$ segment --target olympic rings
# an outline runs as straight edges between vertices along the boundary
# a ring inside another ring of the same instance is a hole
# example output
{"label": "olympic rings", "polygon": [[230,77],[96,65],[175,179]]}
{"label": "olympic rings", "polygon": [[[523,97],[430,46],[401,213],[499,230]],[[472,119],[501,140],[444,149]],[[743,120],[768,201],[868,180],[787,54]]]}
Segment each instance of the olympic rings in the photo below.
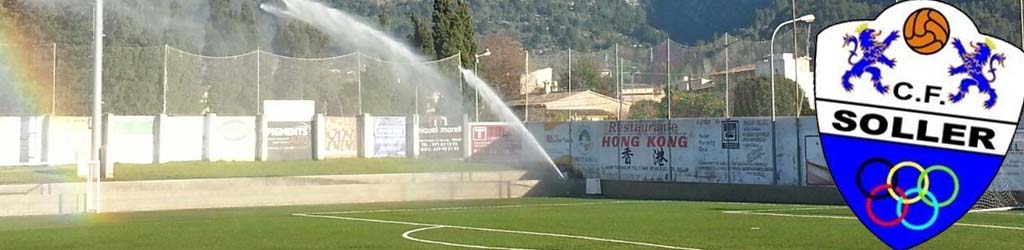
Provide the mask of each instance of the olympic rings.
{"label": "olympic rings", "polygon": [[[912,167],[920,171],[922,177],[927,175],[927,174],[925,169],[919,164],[915,162],[909,161],[903,161],[891,168],[888,174],[886,181],[886,185],[893,186],[892,179],[893,177],[899,169],[908,166]],[[929,178],[924,178],[924,185],[919,187],[921,190],[918,196],[914,198],[907,200],[901,201],[905,204],[912,204],[917,202],[921,200],[928,191],[929,186],[930,182]],[[900,201],[900,197],[894,192],[893,188],[888,188],[889,193],[891,197]]]}
{"label": "olympic rings", "polygon": [[[926,181],[930,178],[926,175],[931,172],[936,170],[944,172],[948,174],[952,179],[954,186],[952,193],[949,198],[945,201],[939,202],[938,207],[945,207],[951,204],[958,196],[960,185],[957,175],[949,168],[943,165],[933,165],[926,169],[924,174],[920,175],[917,182],[918,186],[921,186],[922,181]],[[924,199],[924,202],[930,206],[936,206],[927,199]],[[926,193],[931,195],[931,192]]]}
{"label": "olympic rings", "polygon": [[[862,162],[856,174],[858,190],[865,196],[865,208],[868,218],[877,225],[884,227],[892,227],[900,224],[911,230],[920,231],[928,229],[937,221],[941,208],[949,206],[957,199],[960,189],[959,179],[955,172],[948,166],[937,164],[926,168],[914,161],[903,161],[893,165],[886,159],[875,157]],[[934,193],[929,190],[931,184],[930,175],[934,171],[944,172],[950,176],[953,186],[952,194],[945,200],[940,202]],[[885,183],[877,186],[869,191],[865,190],[862,183],[865,169],[871,164],[882,164],[889,167]],[[896,212],[897,218],[889,221],[884,221],[877,216],[873,209],[874,200],[885,198],[885,194],[880,194],[882,190],[886,190],[890,197],[896,200]],[[923,200],[934,212],[927,222],[920,224],[913,224],[906,219],[911,205]],[[916,187],[906,191],[899,187],[899,177],[897,173],[901,168],[914,168],[920,172],[916,182]]]}
{"label": "olympic rings", "polygon": [[[859,182],[863,179],[863,175],[866,168],[870,165],[874,163],[878,163],[890,169],[892,165],[892,163],[884,158],[874,157],[863,162],[858,169],[856,176],[858,190],[862,193],[861,194],[872,199],[882,199],[887,197],[883,194],[872,195],[870,191],[864,188],[864,186]],[[893,182],[897,184],[894,185],[898,186],[898,176],[893,178]]]}
{"label": "olympic rings", "polygon": [[[865,209],[869,218],[875,223],[884,227],[890,227],[894,226],[898,224],[902,221],[904,221],[909,211],[909,206],[905,206],[897,209],[902,209],[902,211],[898,213],[898,218],[890,221],[883,221],[876,216],[873,210],[872,201],[874,199],[866,199]],[[881,184],[873,189],[870,194],[873,196],[883,190],[890,189],[890,190],[895,189],[898,194],[903,198],[907,197],[901,188],[897,187],[893,187],[889,185],[885,184]]]}
{"label": "olympic rings", "polygon": [[[917,188],[907,190],[906,194],[908,195],[912,193],[920,194],[917,196],[925,196],[933,201],[933,203],[929,203],[932,208],[933,206],[933,214],[927,222],[923,224],[918,225],[912,224],[905,219],[901,219],[901,224],[908,228],[912,230],[919,231],[925,230],[933,225],[936,221],[939,216],[940,210],[940,206],[932,205],[939,202],[932,193],[925,193],[925,195],[920,195],[921,189]],[[905,216],[907,213],[907,206],[903,206],[902,198],[897,200],[896,212],[898,216]],[[926,201],[927,204],[927,198]]]}

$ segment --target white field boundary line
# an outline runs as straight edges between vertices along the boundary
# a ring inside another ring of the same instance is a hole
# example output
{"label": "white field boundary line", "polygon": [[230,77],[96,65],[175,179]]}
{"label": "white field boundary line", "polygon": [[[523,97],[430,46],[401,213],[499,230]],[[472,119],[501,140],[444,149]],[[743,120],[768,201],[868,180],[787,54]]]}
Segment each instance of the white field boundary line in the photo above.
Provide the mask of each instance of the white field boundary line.
{"label": "white field boundary line", "polygon": [[604,238],[585,236],[538,232],[499,229],[438,224],[434,224],[400,221],[385,220],[362,218],[337,216],[331,215],[299,214],[292,214],[295,216],[315,218],[322,218],[344,220],[392,224],[417,226],[429,228],[435,227],[439,227],[468,230],[516,234],[565,238],[615,243],[642,246],[666,249],[698,250],[702,249],[657,244]]}
{"label": "white field boundary line", "polygon": [[[721,213],[728,214],[755,215],[762,216],[788,217],[795,218],[807,218],[830,219],[857,220],[857,218],[853,216],[821,215],[800,214],[784,213],[773,213],[776,212],[803,211],[814,210],[821,210],[843,208],[845,207],[804,207],[800,208],[767,210],[724,211]],[[1003,226],[982,224],[964,223],[957,222],[953,225],[961,226],[994,229],[1013,230],[1024,231],[1024,227]]]}
{"label": "white field boundary line", "polygon": [[461,244],[446,242],[428,240],[416,238],[411,236],[413,233],[435,229],[446,228],[445,226],[435,226],[431,227],[427,227],[410,230],[403,233],[402,237],[408,240],[415,241],[423,243],[432,244],[443,245],[447,246],[468,248],[481,249],[513,250],[535,250],[533,249],[517,248],[495,247],[476,245]]}
{"label": "white field boundary line", "polygon": [[483,209],[504,209],[513,208],[536,207],[553,207],[578,206],[617,204],[644,203],[653,203],[659,201],[610,201],[606,202],[584,202],[562,203],[547,203],[529,204],[507,205],[483,206],[472,206],[450,207],[429,208],[407,209],[391,209],[369,210],[340,211],[334,212],[322,212],[304,213],[308,215],[321,215],[344,214],[356,214],[377,213],[400,212],[417,212],[440,211],[468,210]]}

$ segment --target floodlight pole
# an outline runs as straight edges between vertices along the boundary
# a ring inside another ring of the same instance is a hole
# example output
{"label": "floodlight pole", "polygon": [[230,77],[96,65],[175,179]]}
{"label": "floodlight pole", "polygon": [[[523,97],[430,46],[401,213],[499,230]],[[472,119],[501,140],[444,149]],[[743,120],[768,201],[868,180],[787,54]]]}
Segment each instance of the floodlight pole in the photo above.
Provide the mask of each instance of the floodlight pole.
{"label": "floodlight pole", "polygon": [[94,27],[94,72],[92,113],[91,164],[99,163],[100,173],[99,179],[106,174],[103,168],[103,164],[101,161],[102,131],[102,81],[103,59],[103,29],[104,25],[103,18],[103,0],[95,0]]}
{"label": "floodlight pole", "polygon": [[729,74],[731,70],[729,66],[729,35],[726,31],[725,36],[725,68],[726,66],[725,73],[725,117],[730,118],[731,116],[729,98],[730,100],[729,83]]}
{"label": "floodlight pole", "polygon": [[167,90],[168,84],[167,86],[168,75],[167,64],[168,66],[167,59],[168,46],[169,45],[165,44],[163,52],[163,68],[162,91],[162,107],[161,114],[166,114],[167,104]]}
{"label": "floodlight pole", "polygon": [[51,113],[52,117],[57,115],[56,110],[56,86],[57,56],[57,45],[54,41],[52,48],[52,60],[51,83]]}
{"label": "floodlight pole", "polygon": [[525,94],[524,120],[524,121],[529,122],[529,95],[531,90],[531,86],[529,84],[530,77],[529,64],[529,51],[526,49],[524,49],[525,55],[524,82],[527,86],[527,90]]}
{"label": "floodlight pole", "polygon": [[[478,77],[480,77],[479,72],[480,57],[484,57],[492,55],[489,49],[485,49],[484,53],[474,55],[475,62],[474,65],[474,74]],[[474,106],[475,110],[475,121],[479,122],[479,87],[474,87],[475,99]]]}
{"label": "floodlight pole", "polygon": [[[572,50],[571,46],[568,50],[568,66],[567,73],[568,71],[567,87],[567,91],[568,95],[572,95]],[[568,113],[568,120],[571,121],[573,120],[572,115],[572,109],[569,109],[567,113]]]}
{"label": "floodlight pole", "polygon": [[778,31],[785,25],[797,22],[805,22],[809,23],[815,20],[815,15],[806,15],[796,19],[790,20],[782,23],[776,27],[772,34],[770,45],[770,73],[769,73],[771,81],[771,108],[772,112],[771,117],[773,123],[776,119],[775,89],[775,64],[774,55],[775,57],[774,49],[774,45],[775,37]]}
{"label": "floodlight pole", "polygon": [[358,116],[363,114],[362,91],[362,86],[361,75],[363,68],[361,61],[362,54],[361,50],[357,50],[357,68],[355,72],[356,73],[357,87],[357,94]]}
{"label": "floodlight pole", "polygon": [[257,47],[256,54],[256,98],[257,106],[256,114],[262,114],[262,111],[261,104],[262,106],[260,85],[261,67],[261,51],[259,47]]}
{"label": "floodlight pole", "polygon": [[673,85],[671,69],[671,53],[672,41],[669,37],[666,41],[666,79],[667,113],[667,118],[672,120],[672,91]]}

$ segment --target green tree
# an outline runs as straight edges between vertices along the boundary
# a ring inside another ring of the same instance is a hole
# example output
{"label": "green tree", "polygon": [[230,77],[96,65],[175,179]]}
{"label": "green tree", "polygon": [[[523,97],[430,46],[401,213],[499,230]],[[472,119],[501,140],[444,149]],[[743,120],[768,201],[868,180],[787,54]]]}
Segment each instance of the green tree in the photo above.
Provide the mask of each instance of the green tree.
{"label": "green tree", "polygon": [[657,102],[648,100],[642,100],[633,103],[629,110],[628,117],[630,119],[642,120],[645,119],[655,119],[659,118],[659,112],[661,104]]}
{"label": "green tree", "polygon": [[423,55],[428,58],[435,58],[436,51],[434,47],[434,37],[430,27],[430,23],[422,19],[417,15],[413,13],[409,13],[414,29],[413,33],[408,38],[411,44],[418,47]]}
{"label": "green tree", "polygon": [[[572,69],[573,73],[572,89],[581,91],[584,90],[590,90],[608,96],[615,96],[616,88],[613,77],[603,74],[604,69],[601,63],[596,59],[588,57],[583,57],[574,61]],[[569,83],[567,74],[563,74],[558,82]]]}
{"label": "green tree", "polygon": [[[733,93],[731,107],[733,116],[741,117],[748,116],[771,116],[771,86],[769,77],[759,77],[741,81],[737,84],[732,86]],[[793,116],[797,113],[798,105],[802,106],[800,115],[809,115],[815,113],[810,108],[804,92],[800,90],[797,84],[793,81],[780,76],[776,76],[775,90],[776,96],[776,114],[779,116]]]}
{"label": "green tree", "polygon": [[[672,117],[724,117],[724,99],[721,91],[714,88],[701,89],[703,90],[688,91],[673,89],[671,97],[672,113]],[[668,96],[662,98],[658,114],[658,117],[667,117],[668,113]]]}
{"label": "green tree", "polygon": [[225,56],[236,55],[249,52],[256,49],[259,41],[256,29],[256,8],[255,1],[239,0],[219,0],[215,1],[209,1],[209,16],[206,21],[205,38],[205,46],[203,50],[203,54],[209,56]]}
{"label": "green tree", "polygon": [[434,0],[432,19],[434,25],[433,30],[436,55],[439,59],[457,54],[461,54],[462,66],[465,68],[472,68],[474,62],[473,58],[476,53],[475,29],[468,5],[465,0]]}

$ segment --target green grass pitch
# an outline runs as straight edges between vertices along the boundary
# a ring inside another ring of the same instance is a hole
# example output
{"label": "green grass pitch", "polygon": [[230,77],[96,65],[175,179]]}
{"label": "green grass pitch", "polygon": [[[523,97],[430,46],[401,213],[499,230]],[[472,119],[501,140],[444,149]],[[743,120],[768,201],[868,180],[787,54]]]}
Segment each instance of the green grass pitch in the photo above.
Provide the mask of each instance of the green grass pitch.
{"label": "green grass pitch", "polygon": [[[473,249],[466,246],[496,249],[885,249],[884,245],[875,239],[843,206],[786,205],[666,201],[638,201],[558,198],[525,198],[518,199],[337,205],[168,211],[87,215],[0,218],[0,248],[5,249]],[[971,213],[957,226],[918,248],[923,249],[1023,249],[1024,243],[1024,212]]]}

